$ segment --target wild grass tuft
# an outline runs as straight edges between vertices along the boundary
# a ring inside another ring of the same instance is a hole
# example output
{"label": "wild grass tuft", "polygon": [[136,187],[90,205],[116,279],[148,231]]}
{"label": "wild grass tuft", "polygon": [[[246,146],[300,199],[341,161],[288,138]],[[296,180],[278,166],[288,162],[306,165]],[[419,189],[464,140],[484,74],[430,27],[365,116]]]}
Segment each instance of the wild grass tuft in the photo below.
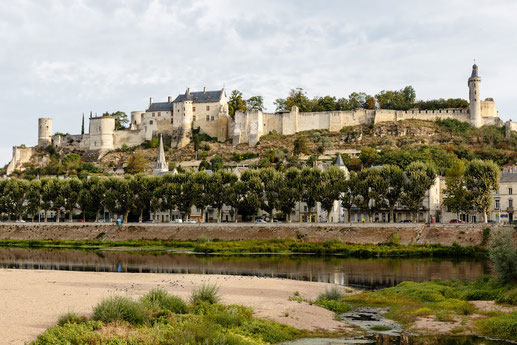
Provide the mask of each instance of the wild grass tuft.
{"label": "wild grass tuft", "polygon": [[101,321],[106,323],[116,321],[125,321],[134,324],[144,324],[147,319],[144,306],[140,303],[128,298],[119,296],[115,296],[104,299],[98,304],[95,307],[93,311],[93,320],[97,321]]}
{"label": "wild grass tuft", "polygon": [[171,295],[164,290],[160,289],[153,289],[145,295],[140,299],[141,303],[145,305],[149,309],[158,311],[163,310],[167,310],[173,313],[178,314],[186,314],[188,311],[188,306],[185,301],[180,298],[176,296]]}
{"label": "wild grass tuft", "polygon": [[191,300],[192,304],[197,304],[204,303],[213,304],[218,303],[221,299],[219,292],[219,287],[215,284],[203,284],[201,287],[194,289],[192,293]]}
{"label": "wild grass tuft", "polygon": [[344,292],[343,294],[342,290],[335,286],[332,287],[327,289],[326,290],[326,291],[322,293],[318,296],[317,300],[322,300],[322,299],[326,300],[339,301],[344,297]]}
{"label": "wild grass tuft", "polygon": [[69,312],[65,314],[61,316],[60,316],[57,322],[57,325],[62,326],[66,324],[77,324],[87,321],[86,317],[82,317],[80,316],[76,313],[72,312]]}

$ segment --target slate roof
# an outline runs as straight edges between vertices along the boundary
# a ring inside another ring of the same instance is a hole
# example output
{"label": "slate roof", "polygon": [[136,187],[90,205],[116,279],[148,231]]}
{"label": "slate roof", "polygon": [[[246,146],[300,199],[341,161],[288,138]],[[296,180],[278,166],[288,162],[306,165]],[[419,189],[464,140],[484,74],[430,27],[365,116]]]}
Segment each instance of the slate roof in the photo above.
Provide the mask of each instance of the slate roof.
{"label": "slate roof", "polygon": [[342,166],[346,166],[345,165],[340,154],[338,154],[338,156],[336,160],[334,165],[342,167]]}
{"label": "slate roof", "polygon": [[472,78],[478,77],[478,67],[475,63],[472,68],[472,72],[471,77]]}
{"label": "slate roof", "polygon": [[186,100],[191,100],[195,103],[204,103],[219,102],[222,96],[224,89],[216,91],[208,91],[204,92],[204,91],[186,93],[178,95],[173,102],[182,102]]}
{"label": "slate roof", "polygon": [[146,111],[148,112],[153,111],[172,111],[173,107],[172,103],[166,102],[159,102],[155,103],[153,102]]}
{"label": "slate roof", "polygon": [[517,173],[507,173],[503,172],[501,175],[500,180],[500,182],[517,182]]}

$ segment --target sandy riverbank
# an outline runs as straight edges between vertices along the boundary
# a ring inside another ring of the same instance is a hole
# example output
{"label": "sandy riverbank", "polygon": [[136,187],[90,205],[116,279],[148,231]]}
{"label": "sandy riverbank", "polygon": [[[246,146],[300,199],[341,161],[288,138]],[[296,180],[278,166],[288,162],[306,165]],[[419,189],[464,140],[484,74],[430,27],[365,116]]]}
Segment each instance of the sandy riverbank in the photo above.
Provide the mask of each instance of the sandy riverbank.
{"label": "sandy riverbank", "polygon": [[335,320],[332,312],[316,306],[287,300],[297,290],[304,298],[313,299],[331,285],[326,283],[304,282],[280,279],[236,276],[208,275],[142,274],[18,270],[0,269],[0,344],[23,344],[34,339],[47,328],[55,323],[58,317],[68,311],[72,311],[82,314],[89,314],[96,303],[104,297],[112,295],[140,296],[153,288],[159,287],[184,298],[188,298],[193,288],[206,282],[215,283],[220,286],[224,303],[234,303],[254,307],[256,316],[288,324],[301,329],[313,329],[336,330],[344,328],[344,324]]}

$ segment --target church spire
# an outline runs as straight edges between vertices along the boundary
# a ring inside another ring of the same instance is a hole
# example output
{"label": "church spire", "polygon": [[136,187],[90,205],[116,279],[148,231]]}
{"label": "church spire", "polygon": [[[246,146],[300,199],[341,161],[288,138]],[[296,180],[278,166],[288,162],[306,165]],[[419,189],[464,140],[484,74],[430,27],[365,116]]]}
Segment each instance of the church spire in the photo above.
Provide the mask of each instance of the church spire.
{"label": "church spire", "polygon": [[166,163],[164,148],[162,135],[160,135],[160,139],[158,153],[157,161],[153,170],[153,174],[158,175],[169,171],[167,161]]}

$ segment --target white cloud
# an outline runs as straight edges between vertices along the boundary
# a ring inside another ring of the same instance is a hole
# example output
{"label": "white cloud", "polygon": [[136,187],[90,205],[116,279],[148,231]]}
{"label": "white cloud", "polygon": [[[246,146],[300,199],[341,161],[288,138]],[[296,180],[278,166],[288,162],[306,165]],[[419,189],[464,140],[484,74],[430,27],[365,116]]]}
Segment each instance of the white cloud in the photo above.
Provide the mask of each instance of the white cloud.
{"label": "white cloud", "polygon": [[6,162],[10,159],[11,145],[36,143],[37,117],[53,116],[55,131],[79,132],[81,113],[122,110],[127,112],[145,108],[149,96],[159,99],[182,92],[186,87],[239,89],[247,96],[262,94],[270,111],[275,98],[284,97],[290,88],[303,87],[312,96],[329,94],[343,97],[354,91],[378,92],[383,89],[397,89],[409,84],[415,86],[418,98],[467,97],[466,83],[473,57],[477,59],[483,79],[482,97],[495,97],[502,118],[517,118],[511,82],[516,76],[517,29],[513,18],[517,5],[515,1],[474,1],[444,0],[425,2],[405,0],[396,2],[376,1],[256,1],[206,0],[198,1],[134,0],[106,1],[25,0],[1,3],[0,8],[0,100],[3,112],[0,121],[0,160]]}

